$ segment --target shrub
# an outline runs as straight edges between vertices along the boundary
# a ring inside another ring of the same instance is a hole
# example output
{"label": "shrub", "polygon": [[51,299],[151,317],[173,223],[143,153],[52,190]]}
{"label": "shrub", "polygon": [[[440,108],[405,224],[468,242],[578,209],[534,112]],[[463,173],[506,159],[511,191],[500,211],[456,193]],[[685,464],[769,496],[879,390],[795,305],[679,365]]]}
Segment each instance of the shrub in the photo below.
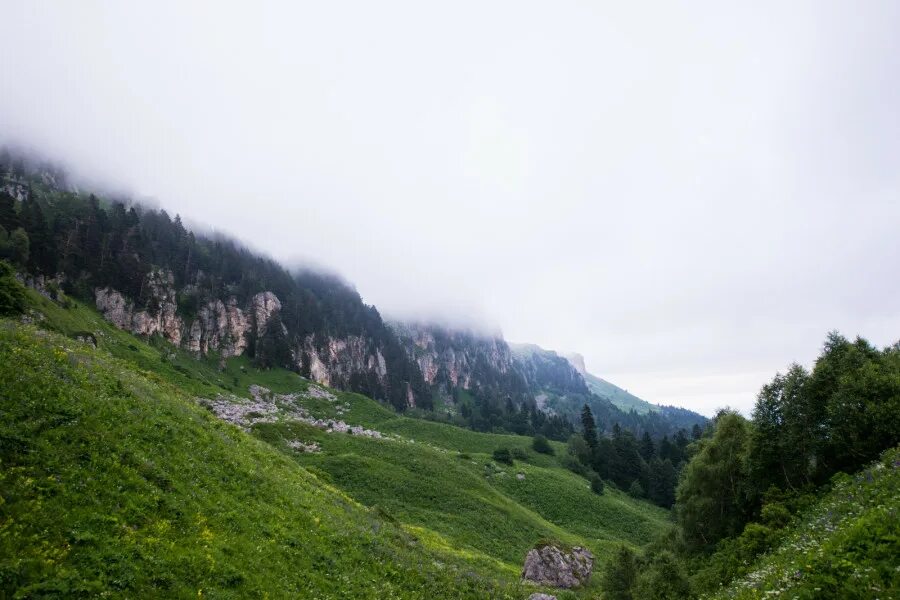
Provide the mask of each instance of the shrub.
{"label": "shrub", "polygon": [[563,467],[579,475],[587,477],[590,472],[589,468],[571,455],[565,455],[561,460]]}
{"label": "shrub", "polygon": [[646,493],[638,480],[634,480],[630,486],[628,491],[629,495],[635,498],[643,498]]}
{"label": "shrub", "polygon": [[528,454],[524,449],[518,448],[514,448],[511,452],[513,458],[519,460],[523,461],[528,459]]}
{"label": "shrub", "polygon": [[500,463],[511,465],[513,464],[513,458],[511,453],[508,448],[499,448],[493,451],[493,456],[494,460]]}
{"label": "shrub", "polygon": [[536,435],[533,439],[532,444],[532,448],[537,452],[542,454],[553,455],[555,452],[553,448],[546,437],[542,435]]}
{"label": "shrub", "polygon": [[602,495],[604,491],[604,483],[601,477],[597,474],[593,473],[590,477],[591,490],[598,495]]}

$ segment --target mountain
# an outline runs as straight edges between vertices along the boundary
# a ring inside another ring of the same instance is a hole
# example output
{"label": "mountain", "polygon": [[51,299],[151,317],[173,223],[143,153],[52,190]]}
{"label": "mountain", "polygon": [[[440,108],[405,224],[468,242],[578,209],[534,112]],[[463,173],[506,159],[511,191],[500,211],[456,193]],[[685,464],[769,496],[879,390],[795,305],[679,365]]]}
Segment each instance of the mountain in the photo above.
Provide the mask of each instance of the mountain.
{"label": "mountain", "polygon": [[587,372],[583,356],[576,353],[566,354],[566,358],[583,377],[591,393],[608,400],[619,409],[625,412],[634,411],[641,414],[660,410],[659,406],[652,404],[601,378]]}

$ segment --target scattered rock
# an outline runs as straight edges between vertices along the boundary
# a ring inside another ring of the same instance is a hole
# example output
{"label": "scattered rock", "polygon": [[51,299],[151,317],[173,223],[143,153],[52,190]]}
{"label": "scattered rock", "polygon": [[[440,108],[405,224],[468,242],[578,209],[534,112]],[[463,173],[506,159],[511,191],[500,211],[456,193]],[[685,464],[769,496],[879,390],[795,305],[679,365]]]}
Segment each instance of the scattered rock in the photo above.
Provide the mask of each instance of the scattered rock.
{"label": "scattered rock", "polygon": [[[344,433],[379,439],[385,437],[381,432],[358,426],[352,426],[341,420],[316,418],[310,415],[307,410],[296,402],[303,397],[325,397],[324,394],[336,399],[331,393],[319,388],[318,395],[314,396],[307,391],[293,394],[275,394],[268,389],[254,384],[248,388],[252,397],[251,401],[233,396],[220,396],[213,400],[199,399],[200,402],[211,410],[220,418],[246,429],[257,423],[271,423],[280,420],[299,421],[331,433]],[[314,385],[309,389],[315,389]]]}
{"label": "scattered rock", "polygon": [[521,473],[517,473],[516,476],[517,480],[521,481],[525,480],[525,474],[520,472]]}
{"label": "scattered rock", "polygon": [[529,596],[528,600],[557,600],[556,596],[551,595],[542,593],[535,593]]}
{"label": "scattered rock", "polygon": [[591,575],[593,566],[593,555],[587,549],[580,547],[575,547],[570,550],[564,549],[556,544],[539,544],[526,555],[522,576],[524,580],[544,585],[562,588],[570,588],[582,585],[587,582]]}
{"label": "scattered rock", "polygon": [[293,440],[288,442],[288,446],[303,453],[318,453],[322,450],[317,442],[312,442],[308,444],[298,440]]}

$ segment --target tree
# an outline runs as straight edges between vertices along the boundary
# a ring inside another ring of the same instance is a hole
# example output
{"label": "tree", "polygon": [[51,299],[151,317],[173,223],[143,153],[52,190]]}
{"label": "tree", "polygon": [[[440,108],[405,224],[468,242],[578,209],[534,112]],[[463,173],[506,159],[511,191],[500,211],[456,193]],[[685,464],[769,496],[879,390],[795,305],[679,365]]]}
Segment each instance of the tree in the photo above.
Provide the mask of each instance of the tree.
{"label": "tree", "polygon": [[24,288],[15,277],[15,271],[7,262],[0,260],[0,315],[9,315],[20,314],[25,310],[26,304],[26,297]]}
{"label": "tree", "polygon": [[675,469],[670,460],[661,460],[657,457],[650,462],[649,467],[648,486],[647,493],[650,500],[659,505],[664,507],[669,508],[674,504],[675,498],[675,489],[677,482],[677,475]]}
{"label": "tree", "polygon": [[585,404],[582,411],[581,419],[584,440],[592,451],[597,445],[597,439],[596,425],[590,407],[586,404]]}
{"label": "tree", "polygon": [[28,265],[30,253],[30,240],[25,230],[20,227],[13,231],[9,238],[8,246],[9,244],[11,258],[16,265],[23,269]]}
{"label": "tree", "polygon": [[602,495],[605,487],[602,478],[598,474],[594,473],[590,475],[590,481],[591,489],[595,494]]}
{"label": "tree", "polygon": [[655,449],[654,444],[649,434],[646,430],[641,438],[639,450],[641,456],[644,460],[649,462],[655,455]]}
{"label": "tree", "polygon": [[708,547],[725,537],[736,535],[747,521],[748,514],[746,465],[749,443],[749,423],[738,413],[722,411],[715,419],[715,429],[712,437],[701,439],[699,451],[687,465],[677,490],[676,516],[688,549],[700,549]]}
{"label": "tree", "polygon": [[691,596],[690,584],[681,566],[673,554],[667,551],[663,551],[649,559],[649,564],[641,569],[634,586],[634,597],[643,600],[682,600]]}
{"label": "tree", "polygon": [[633,600],[632,589],[637,578],[636,559],[634,553],[625,545],[618,546],[612,559],[606,562],[601,578],[601,588],[603,592],[603,597],[608,600]]}
{"label": "tree", "polygon": [[11,232],[20,226],[20,221],[19,216],[15,209],[15,199],[7,192],[3,189],[0,193],[0,227],[3,227],[7,232]]}

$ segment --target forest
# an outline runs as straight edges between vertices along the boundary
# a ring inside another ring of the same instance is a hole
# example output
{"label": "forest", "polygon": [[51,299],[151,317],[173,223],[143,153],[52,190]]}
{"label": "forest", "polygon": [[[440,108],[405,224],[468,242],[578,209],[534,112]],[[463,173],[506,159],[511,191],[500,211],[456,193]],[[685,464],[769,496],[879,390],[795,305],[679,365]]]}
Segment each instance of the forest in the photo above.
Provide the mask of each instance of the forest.
{"label": "forest", "polygon": [[[623,546],[603,572],[604,597],[614,600],[681,598],[713,593],[723,585],[747,574],[756,559],[779,545],[792,523],[843,482],[846,475],[858,472],[900,443],[900,343],[879,350],[863,339],[850,340],[832,331],[810,371],[794,363],[761,388],[751,418],[729,410],[720,411],[707,429],[695,432],[690,443],[677,443],[680,464],[658,450],[659,458],[672,464],[644,471],[650,490],[667,477],[672,465],[680,470],[674,497],[675,530],[638,555]],[[801,568],[796,573],[798,597],[868,598],[873,596],[872,581],[881,589],[898,589],[900,578],[895,567],[898,548],[897,522],[872,522],[851,541],[855,547],[810,566],[810,575],[805,579]],[[638,474],[649,448],[621,434],[602,451],[586,409],[581,445],[574,445],[580,461],[601,472],[616,463],[624,450],[631,477]],[[866,577],[848,576],[863,570]],[[614,470],[610,477],[622,476]]]}

